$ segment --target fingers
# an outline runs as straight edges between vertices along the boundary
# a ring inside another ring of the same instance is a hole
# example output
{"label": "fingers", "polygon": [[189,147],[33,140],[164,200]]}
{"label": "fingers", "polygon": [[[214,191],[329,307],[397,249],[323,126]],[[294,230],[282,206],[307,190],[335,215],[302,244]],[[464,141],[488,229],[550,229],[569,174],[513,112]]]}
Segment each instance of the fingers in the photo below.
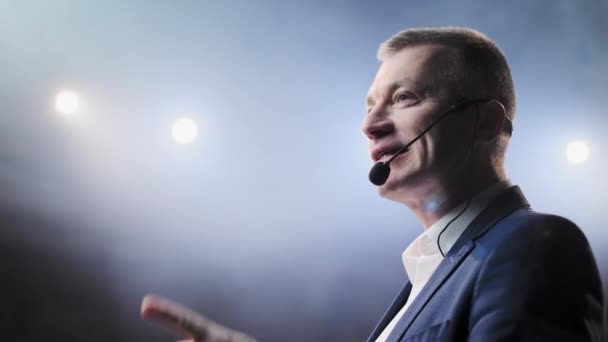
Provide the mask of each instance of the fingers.
{"label": "fingers", "polygon": [[182,305],[178,303],[156,295],[148,295],[143,298],[141,309],[141,315],[143,319],[148,319],[155,320],[181,337],[200,340],[204,340],[208,334],[208,328],[209,322],[205,318]]}
{"label": "fingers", "polygon": [[202,315],[190,309],[183,305],[168,299],[155,295],[150,294],[145,296],[142,302],[141,311],[141,315],[143,319],[151,319],[157,321],[181,337],[193,340],[196,342],[255,342],[255,340],[248,336],[237,331],[232,330],[222,326],[208,319]]}

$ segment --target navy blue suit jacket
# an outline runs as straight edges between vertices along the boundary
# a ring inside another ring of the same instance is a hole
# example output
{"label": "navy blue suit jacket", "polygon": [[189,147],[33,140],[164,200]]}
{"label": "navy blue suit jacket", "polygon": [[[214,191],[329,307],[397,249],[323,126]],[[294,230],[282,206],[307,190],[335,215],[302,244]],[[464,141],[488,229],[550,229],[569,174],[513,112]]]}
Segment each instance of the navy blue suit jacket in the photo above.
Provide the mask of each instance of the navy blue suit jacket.
{"label": "navy blue suit jacket", "polygon": [[[533,212],[518,187],[514,186],[502,193],[470,224],[447,254],[425,286],[415,299],[388,338],[388,342],[441,341],[603,341],[605,330],[604,302],[600,277],[595,261],[586,238],[575,224],[562,217]],[[367,340],[373,342],[405,303],[411,290],[409,281],[398,295]]]}

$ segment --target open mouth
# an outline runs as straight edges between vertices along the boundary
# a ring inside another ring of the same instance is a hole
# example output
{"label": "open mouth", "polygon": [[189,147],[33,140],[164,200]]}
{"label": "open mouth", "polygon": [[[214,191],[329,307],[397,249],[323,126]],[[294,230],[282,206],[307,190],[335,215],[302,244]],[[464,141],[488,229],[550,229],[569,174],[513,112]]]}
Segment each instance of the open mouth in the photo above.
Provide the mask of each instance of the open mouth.
{"label": "open mouth", "polygon": [[[378,161],[385,162],[386,162],[392,158],[396,153],[398,153],[402,146],[398,146],[393,148],[388,149],[385,151],[381,152],[378,156]],[[402,154],[405,152],[407,151],[403,151]]]}

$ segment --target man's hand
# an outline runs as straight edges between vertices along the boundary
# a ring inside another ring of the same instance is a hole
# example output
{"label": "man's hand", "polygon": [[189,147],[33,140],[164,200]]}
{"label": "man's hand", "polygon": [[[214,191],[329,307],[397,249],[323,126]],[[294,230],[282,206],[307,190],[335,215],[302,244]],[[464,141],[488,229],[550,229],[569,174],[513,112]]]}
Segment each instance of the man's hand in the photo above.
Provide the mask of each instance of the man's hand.
{"label": "man's hand", "polygon": [[159,322],[181,337],[189,339],[195,342],[257,342],[256,340],[240,332],[222,326],[208,319],[202,315],[190,309],[183,305],[168,299],[156,295],[148,294],[143,299],[141,309],[141,315],[143,319],[151,319]]}

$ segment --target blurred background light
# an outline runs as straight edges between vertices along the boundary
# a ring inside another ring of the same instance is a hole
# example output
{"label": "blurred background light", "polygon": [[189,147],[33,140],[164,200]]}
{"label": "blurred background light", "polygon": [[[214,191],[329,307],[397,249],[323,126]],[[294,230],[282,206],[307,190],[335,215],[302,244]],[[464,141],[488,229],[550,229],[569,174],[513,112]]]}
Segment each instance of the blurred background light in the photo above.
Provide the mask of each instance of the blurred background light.
{"label": "blurred background light", "polygon": [[183,145],[193,143],[198,136],[199,131],[197,123],[193,119],[187,118],[180,118],[174,122],[171,131],[172,136],[176,143]]}
{"label": "blurred background light", "polygon": [[62,114],[70,115],[75,113],[78,110],[80,102],[78,95],[74,92],[69,90],[63,90],[58,93],[55,98],[55,107],[56,111]]}
{"label": "blurred background light", "polygon": [[566,154],[568,161],[572,164],[580,164],[585,162],[588,158],[590,153],[588,145],[583,141],[574,141],[567,144],[566,150]]}

